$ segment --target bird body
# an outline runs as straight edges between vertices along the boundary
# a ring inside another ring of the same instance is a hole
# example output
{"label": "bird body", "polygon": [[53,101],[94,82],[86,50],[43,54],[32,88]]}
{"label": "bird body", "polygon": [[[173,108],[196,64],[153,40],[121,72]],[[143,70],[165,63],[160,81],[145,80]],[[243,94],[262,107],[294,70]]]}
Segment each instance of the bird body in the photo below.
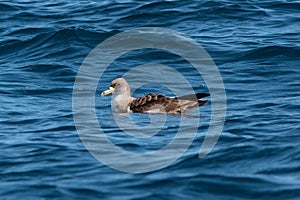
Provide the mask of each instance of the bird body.
{"label": "bird body", "polygon": [[162,113],[179,114],[187,112],[194,108],[204,105],[209,101],[206,100],[199,100],[197,99],[209,96],[209,93],[201,93],[189,95],[178,97],[167,97],[163,94],[148,94],[139,98],[135,98],[130,96],[130,89],[129,85],[125,79],[121,78],[117,78],[111,82],[110,88],[100,94],[103,96],[113,93],[112,102],[112,108],[113,112],[118,112],[123,113],[127,112],[142,113]]}

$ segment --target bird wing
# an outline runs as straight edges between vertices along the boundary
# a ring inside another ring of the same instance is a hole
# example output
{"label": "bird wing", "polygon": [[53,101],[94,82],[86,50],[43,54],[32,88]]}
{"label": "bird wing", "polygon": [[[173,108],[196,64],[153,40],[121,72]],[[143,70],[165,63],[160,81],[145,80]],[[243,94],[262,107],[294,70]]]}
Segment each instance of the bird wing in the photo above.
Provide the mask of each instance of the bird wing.
{"label": "bird wing", "polygon": [[199,100],[196,98],[202,98],[210,95],[206,93],[199,93],[197,94],[187,95],[179,97],[171,98],[166,96],[162,94],[148,94],[144,96],[134,99],[133,99],[129,105],[130,110],[133,112],[143,113],[147,112],[164,113],[179,114],[183,112],[185,112],[197,107],[204,105],[209,101],[205,100]]}
{"label": "bird wing", "polygon": [[180,112],[180,104],[177,98],[169,98],[162,94],[147,94],[147,95],[134,99],[129,105],[131,111],[134,112],[140,112],[142,113],[146,112],[169,113],[175,113],[179,114]]}

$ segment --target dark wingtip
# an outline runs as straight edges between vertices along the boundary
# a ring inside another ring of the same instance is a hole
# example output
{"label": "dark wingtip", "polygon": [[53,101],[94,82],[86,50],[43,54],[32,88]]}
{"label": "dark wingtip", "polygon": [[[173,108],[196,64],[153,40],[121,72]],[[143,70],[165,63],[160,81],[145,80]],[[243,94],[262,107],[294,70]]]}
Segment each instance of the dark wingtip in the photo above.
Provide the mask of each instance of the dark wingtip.
{"label": "dark wingtip", "polygon": [[208,93],[197,93],[196,95],[197,99],[199,99],[210,96],[210,94]]}
{"label": "dark wingtip", "polygon": [[184,100],[194,100],[199,99],[210,96],[210,94],[208,93],[195,93],[197,94],[185,95],[180,97],[176,97],[179,99]]}

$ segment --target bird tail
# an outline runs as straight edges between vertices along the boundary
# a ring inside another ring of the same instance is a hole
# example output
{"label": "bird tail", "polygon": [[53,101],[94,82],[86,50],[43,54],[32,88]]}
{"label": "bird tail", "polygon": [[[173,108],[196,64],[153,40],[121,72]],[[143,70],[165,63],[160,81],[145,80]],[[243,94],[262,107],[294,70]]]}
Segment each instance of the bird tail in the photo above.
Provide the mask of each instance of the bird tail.
{"label": "bird tail", "polygon": [[208,100],[198,100],[198,105],[201,106],[202,106],[208,103]]}

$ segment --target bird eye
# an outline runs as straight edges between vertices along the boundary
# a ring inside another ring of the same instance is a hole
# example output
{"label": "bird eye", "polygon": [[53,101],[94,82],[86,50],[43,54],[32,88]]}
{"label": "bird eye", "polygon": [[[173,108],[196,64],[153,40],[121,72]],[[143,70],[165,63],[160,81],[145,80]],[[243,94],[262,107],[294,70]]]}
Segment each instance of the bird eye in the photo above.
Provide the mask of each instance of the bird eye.
{"label": "bird eye", "polygon": [[114,88],[116,84],[114,83],[109,86]]}

